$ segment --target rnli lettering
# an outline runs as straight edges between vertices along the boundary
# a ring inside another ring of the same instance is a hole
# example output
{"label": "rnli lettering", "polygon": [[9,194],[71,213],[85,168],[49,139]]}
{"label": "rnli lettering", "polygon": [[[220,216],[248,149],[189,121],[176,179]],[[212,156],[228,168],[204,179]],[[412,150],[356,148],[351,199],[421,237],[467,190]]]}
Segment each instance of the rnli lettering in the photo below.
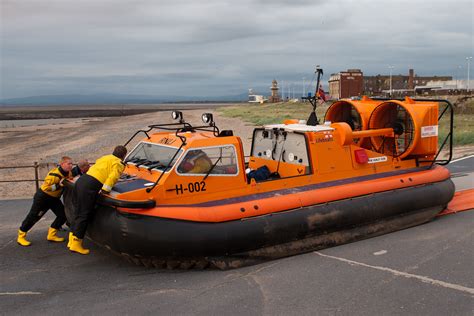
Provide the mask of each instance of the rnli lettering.
{"label": "rnli lettering", "polygon": [[159,143],[167,145],[169,145],[173,144],[176,140],[176,139],[165,137],[161,139],[160,138]]}
{"label": "rnli lettering", "polygon": [[180,184],[176,184],[175,189],[176,195],[184,194],[184,192],[195,193],[206,191],[206,184],[203,180],[199,182],[191,182],[186,185]]}
{"label": "rnli lettering", "polygon": [[334,141],[333,140],[333,138],[331,137],[329,138],[321,138],[315,139],[316,144],[317,143],[330,142]]}

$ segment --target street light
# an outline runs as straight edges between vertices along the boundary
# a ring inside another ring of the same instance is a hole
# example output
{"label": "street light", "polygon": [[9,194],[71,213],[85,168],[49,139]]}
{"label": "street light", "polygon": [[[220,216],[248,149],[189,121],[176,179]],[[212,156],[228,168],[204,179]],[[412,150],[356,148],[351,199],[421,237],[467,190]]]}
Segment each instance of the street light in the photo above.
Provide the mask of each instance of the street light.
{"label": "street light", "polygon": [[456,69],[456,79],[455,77],[456,85],[456,90],[459,89],[458,84],[459,86],[459,82],[461,78],[460,77],[460,72],[462,68],[461,64],[460,66],[459,64]]}
{"label": "street light", "polygon": [[470,57],[466,57],[467,63],[467,92],[470,92],[470,61],[471,61],[473,57],[472,56]]}
{"label": "street light", "polygon": [[305,91],[305,79],[307,78],[303,77],[302,80],[303,78],[303,95],[301,96],[305,97],[306,92]]}
{"label": "street light", "polygon": [[285,83],[282,79],[281,84],[282,101],[284,102],[285,98],[285,92],[284,87],[285,87],[284,85]]}
{"label": "street light", "polygon": [[391,98],[392,95],[392,71],[394,68],[394,66],[390,66],[390,65],[388,66],[390,73],[390,77],[389,81],[390,85],[389,94]]}

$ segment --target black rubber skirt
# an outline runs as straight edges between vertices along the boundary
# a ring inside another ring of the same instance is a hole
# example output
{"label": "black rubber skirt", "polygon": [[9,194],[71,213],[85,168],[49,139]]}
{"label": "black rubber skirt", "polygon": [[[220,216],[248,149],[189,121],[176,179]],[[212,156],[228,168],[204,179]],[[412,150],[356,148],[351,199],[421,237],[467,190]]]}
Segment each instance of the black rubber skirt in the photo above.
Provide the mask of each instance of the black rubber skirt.
{"label": "black rubber skirt", "polygon": [[[455,189],[452,181],[448,179],[444,181],[378,193],[260,216],[238,220],[217,223],[195,222],[139,215],[119,211],[113,206],[97,205],[97,210],[88,228],[87,234],[90,239],[116,252],[133,256],[164,258],[213,257],[250,255],[255,257],[276,258],[328,247],[394,231],[421,224],[431,220],[444,209],[453,196]],[[71,199],[71,188],[64,194],[67,217],[70,221],[73,213]]]}

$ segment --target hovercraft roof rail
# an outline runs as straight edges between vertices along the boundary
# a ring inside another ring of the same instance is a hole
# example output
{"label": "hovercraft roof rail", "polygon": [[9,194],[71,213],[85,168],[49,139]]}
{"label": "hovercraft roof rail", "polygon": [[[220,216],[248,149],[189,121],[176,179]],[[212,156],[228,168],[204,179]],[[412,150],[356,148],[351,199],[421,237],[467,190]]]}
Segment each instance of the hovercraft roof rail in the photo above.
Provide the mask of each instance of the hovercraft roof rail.
{"label": "hovercraft roof rail", "polygon": [[[172,118],[179,121],[179,123],[157,124],[149,125],[147,130],[139,130],[126,142],[124,146],[125,146],[131,142],[135,136],[142,132],[150,139],[148,132],[154,129],[166,130],[175,132],[175,136],[181,140],[181,144],[172,157],[168,163],[164,170],[168,169],[180,151],[186,144],[186,139],[185,135],[180,135],[179,133],[202,131],[212,132],[215,137],[219,136],[220,132],[213,119],[213,115],[210,113],[203,113],[201,117],[203,122],[209,125],[197,126],[193,126],[189,123],[185,122],[183,118],[182,112],[178,111],[172,111]],[[149,193],[156,187],[163,176],[165,172],[162,172],[154,184],[145,190]]]}
{"label": "hovercraft roof rail", "polygon": [[149,125],[147,130],[138,130],[123,146],[127,146],[138,134],[143,133],[150,139],[149,132],[154,129],[171,131],[175,131],[175,135],[185,144],[186,140],[185,136],[179,135],[179,133],[200,131],[204,131],[213,132],[214,136],[218,137],[220,132],[218,127],[216,126],[211,113],[206,113],[202,114],[202,121],[209,125],[197,126],[193,126],[189,123],[184,121],[182,113],[179,111],[172,111],[172,119],[179,119],[179,122],[177,123],[157,124]]}

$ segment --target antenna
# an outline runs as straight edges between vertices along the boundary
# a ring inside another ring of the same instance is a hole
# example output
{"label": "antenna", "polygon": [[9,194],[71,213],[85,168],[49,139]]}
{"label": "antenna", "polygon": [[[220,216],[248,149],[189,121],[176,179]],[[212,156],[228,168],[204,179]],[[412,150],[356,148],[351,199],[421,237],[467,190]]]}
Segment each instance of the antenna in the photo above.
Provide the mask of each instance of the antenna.
{"label": "antenna", "polygon": [[316,114],[316,108],[319,97],[320,98],[319,94],[319,90],[320,80],[323,74],[323,69],[319,66],[321,65],[317,65],[316,68],[315,73],[317,76],[316,86],[314,95],[310,97],[305,97],[302,99],[307,99],[311,104],[313,107],[312,111],[307,121],[307,125],[316,126],[319,122],[319,121]]}

